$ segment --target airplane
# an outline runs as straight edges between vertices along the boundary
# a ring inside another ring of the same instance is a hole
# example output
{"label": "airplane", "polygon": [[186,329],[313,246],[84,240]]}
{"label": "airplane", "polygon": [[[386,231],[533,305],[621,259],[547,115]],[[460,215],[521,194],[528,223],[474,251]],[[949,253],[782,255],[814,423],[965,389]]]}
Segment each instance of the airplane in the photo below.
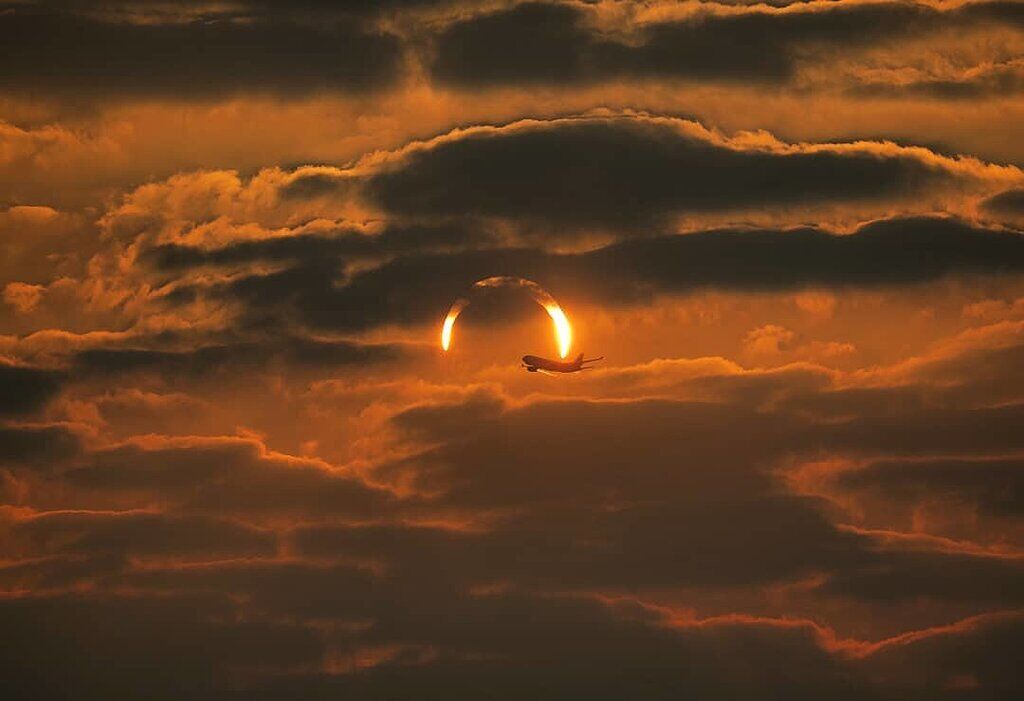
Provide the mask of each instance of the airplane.
{"label": "airplane", "polygon": [[578,372],[582,370],[592,369],[591,366],[585,366],[584,363],[592,363],[603,359],[604,356],[590,359],[584,359],[584,354],[580,353],[573,361],[558,361],[531,355],[522,356],[523,367],[529,372],[543,372],[547,374],[556,373],[571,373]]}

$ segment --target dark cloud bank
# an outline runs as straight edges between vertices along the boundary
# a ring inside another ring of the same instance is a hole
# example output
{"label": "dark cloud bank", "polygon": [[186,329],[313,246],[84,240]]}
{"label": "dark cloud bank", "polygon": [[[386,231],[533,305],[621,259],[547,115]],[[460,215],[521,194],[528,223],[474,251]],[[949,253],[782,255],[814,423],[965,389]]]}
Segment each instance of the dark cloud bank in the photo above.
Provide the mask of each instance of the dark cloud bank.
{"label": "dark cloud bank", "polygon": [[[407,51],[422,53],[430,75],[441,84],[473,89],[491,86],[581,83],[648,78],[778,85],[792,81],[801,65],[847,51],[955,30],[1024,26],[1018,4],[1010,2],[978,2],[943,10],[927,4],[894,2],[817,4],[781,10],[764,6],[728,12],[710,6],[688,16],[644,25],[625,38],[593,28],[590,8],[578,3],[521,3],[506,7],[475,7],[470,3],[410,0],[284,3],[275,0],[222,4],[195,2],[46,2],[9,5],[0,17],[0,41],[7,49],[0,73],[0,87],[30,93],[210,96],[225,91],[292,93],[319,90],[361,91],[393,85],[404,71],[403,56]],[[1017,88],[1015,73],[997,73],[985,78],[923,82],[907,90],[953,98]],[[419,23],[407,41],[378,29],[375,21],[408,11],[447,7],[448,22]],[[893,92],[893,86],[869,84],[858,89],[874,93]]]}
{"label": "dark cloud bank", "polygon": [[[5,467],[9,506],[0,511],[0,539],[11,558],[0,569],[0,618],[15,643],[1,657],[0,689],[13,697],[282,698],[479,698],[637,698],[761,698],[940,699],[1013,697],[1017,694],[1024,567],[1018,557],[922,536],[845,527],[829,500],[786,490],[773,470],[795,456],[873,458],[839,485],[841,489],[899,491],[910,501],[951,494],[987,510],[1016,482],[982,479],[994,470],[1008,476],[1014,462],[997,457],[1024,453],[1020,383],[1005,389],[1016,403],[966,389],[954,397],[945,392],[947,375],[982,388],[989,375],[968,372],[978,355],[964,351],[932,363],[896,388],[917,397],[915,402],[890,402],[892,386],[862,387],[854,397],[822,386],[821,368],[793,367],[787,374],[729,373],[694,381],[717,392],[715,401],[649,400],[616,401],[542,400],[514,403],[492,390],[479,390],[461,401],[422,404],[393,415],[388,428],[417,448],[374,465],[372,480],[313,459],[273,453],[255,438],[149,436],[114,446],[69,445],[35,462],[14,451]],[[639,602],[651,591],[783,591],[796,583],[796,596],[891,613],[926,599],[935,611],[915,635],[872,643],[843,639],[808,619],[737,615],[690,618]],[[481,519],[467,529],[446,517]],[[815,401],[838,410],[804,413]],[[73,495],[74,508],[53,508]]]}
{"label": "dark cloud bank", "polygon": [[554,228],[588,228],[644,231],[664,223],[672,214],[714,212],[762,207],[774,208],[839,201],[852,203],[891,200],[954,183],[954,174],[915,155],[858,149],[785,152],[721,144],[704,134],[681,132],[677,125],[644,118],[571,120],[472,134],[438,143],[429,149],[411,154],[398,168],[383,170],[368,182],[369,195],[390,212],[401,215],[428,216],[475,215],[541,223]]}
{"label": "dark cloud bank", "polygon": [[0,384],[5,389],[0,396],[0,417],[31,413],[40,408],[59,391],[63,377],[61,372],[32,366],[11,364],[0,361]]}
{"label": "dark cloud bank", "polygon": [[[921,199],[946,197],[957,206],[990,175],[983,165],[881,143],[839,145],[755,146],[722,139],[691,122],[622,115],[519,123],[452,134],[411,149],[353,179],[322,173],[295,178],[279,192],[285,201],[349,196],[354,189],[385,212],[389,223],[374,236],[346,228],[236,243],[214,248],[171,243],[140,246],[137,261],[159,278],[157,297],[170,306],[208,298],[241,302],[250,324],[265,325],[283,317],[317,328],[351,332],[389,323],[415,323],[435,318],[476,279],[489,275],[520,275],[542,282],[558,295],[576,295],[613,304],[643,302],[660,293],[685,293],[700,289],[769,290],[827,287],[906,285],[956,275],[1019,273],[1024,263],[1024,239],[1018,231],[942,216],[897,216],[871,221],[844,235],[813,226],[768,228],[728,227],[675,235],[677,217],[713,215],[743,218],[745,212],[808,212],[810,218],[817,208],[844,207],[882,212]],[[235,272],[230,282],[205,286],[192,282],[190,272],[223,267]],[[556,253],[551,250],[577,243],[597,231],[614,242],[583,253]],[[1014,189],[986,200],[985,211],[1012,208]],[[272,272],[246,272],[272,262]]]}
{"label": "dark cloud bank", "polygon": [[[983,167],[883,144],[787,148],[743,146],[721,140],[693,124],[621,116],[517,124],[444,137],[361,176],[360,191],[394,220],[378,236],[344,230],[238,243],[211,249],[168,243],[140,250],[139,261],[166,280],[200,268],[223,267],[240,272],[227,284],[203,286],[180,280],[161,293],[168,304],[207,298],[240,302],[258,324],[284,315],[316,328],[355,332],[388,323],[415,323],[435,318],[476,279],[489,275],[519,275],[540,281],[558,295],[577,295],[610,303],[635,303],[659,293],[683,293],[706,288],[753,290],[898,285],[929,281],[950,275],[1018,273],[1024,264],[1024,239],[1019,232],[940,216],[904,216],[868,222],[846,236],[811,226],[772,228],[733,227],[666,235],[679,215],[725,214],[739,217],[752,210],[846,206],[884,211],[888,204],[933,196],[968,197],[957,189],[974,187],[985,178]],[[287,198],[331,197],[339,186],[330,174],[296,178],[282,194]],[[597,231],[618,241],[584,253],[555,253],[550,250]],[[273,273],[244,274],[261,262],[274,262]],[[519,238],[503,242],[498,233],[512,228]],[[990,208],[1011,197],[1012,191],[988,201]]]}
{"label": "dark cloud bank", "polygon": [[51,9],[18,6],[0,14],[0,44],[5,45],[5,58],[0,68],[0,88],[39,95],[57,93],[145,95],[181,94],[214,96],[233,91],[292,93],[319,89],[366,90],[392,84],[400,70],[401,50],[396,37],[366,29],[344,18],[315,24],[279,17],[232,18],[217,17],[176,22],[131,22]]}
{"label": "dark cloud bank", "polygon": [[[710,698],[963,698],[961,683],[977,689],[974,698],[1008,698],[1021,691],[1015,666],[1023,629],[1017,613],[1024,571],[1018,560],[931,544],[904,546],[836,527],[819,500],[782,493],[765,468],[790,451],[822,448],[868,454],[881,450],[911,455],[978,449],[1023,450],[1019,433],[1004,429],[1002,442],[991,440],[996,426],[1020,425],[1020,405],[984,410],[950,408],[904,416],[890,433],[870,415],[815,427],[784,412],[758,412],[738,403],[541,401],[518,407],[482,395],[463,404],[422,406],[395,417],[395,427],[435,446],[380,467],[383,479],[405,476],[420,495],[382,501],[359,483],[322,474],[322,468],[264,455],[252,440],[178,440],[172,447],[129,446],[96,452],[60,477],[97,498],[146,494],[183,514],[105,512],[16,515],[2,530],[5,541],[36,555],[30,562],[0,569],[0,581],[37,592],[0,601],[0,615],[17,643],[4,658],[3,690],[101,699],[111,693],[162,698],[271,698],[283,696],[387,698],[564,698],[584,691],[592,698],[672,698],[685,693]],[[625,593],[669,586],[723,590],[789,581],[823,572],[812,590],[823,596],[876,605],[920,599],[1001,610],[876,646],[835,640],[809,621],[736,616],[688,622],[626,597],[593,597],[593,590]],[[467,530],[385,519],[395,506],[409,516],[426,507],[500,514],[486,529]],[[278,530],[246,525],[224,516],[253,521],[284,512],[322,520]]]}
{"label": "dark cloud bank", "polygon": [[440,81],[468,87],[509,84],[578,83],[619,78],[674,78],[778,85],[793,78],[801,61],[818,59],[836,51],[911,38],[951,29],[964,30],[981,26],[1021,27],[1024,21],[1019,5],[1010,2],[974,3],[951,9],[939,9],[926,4],[886,2],[861,4],[840,2],[784,12],[762,7],[740,12],[697,11],[686,19],[654,23],[642,29],[628,41],[615,40],[588,26],[586,6],[554,3],[527,3],[457,22],[439,35],[433,73]]}
{"label": "dark cloud bank", "polygon": [[[333,245],[326,241],[308,242],[308,255],[296,250],[287,255],[294,263],[280,272],[243,276],[229,284],[210,288],[187,287],[186,300],[197,295],[239,301],[257,319],[283,314],[317,328],[355,332],[388,323],[419,323],[440,317],[451,301],[479,278],[488,275],[518,275],[541,281],[562,298],[581,297],[616,304],[640,303],[659,293],[684,293],[703,289],[776,290],[827,287],[904,285],[935,280],[948,275],[1018,273],[1024,269],[1024,238],[1018,232],[984,228],[953,219],[921,217],[878,221],[863,226],[850,235],[839,235],[809,227],[788,230],[728,229],[628,240],[581,254],[557,254],[534,248],[485,249],[443,254],[409,254],[345,276],[346,255],[326,259],[321,252]],[[199,264],[240,257],[258,257],[248,245],[209,253],[165,246],[156,261],[163,267],[179,267],[183,261]],[[282,260],[269,248],[261,253],[268,260]]]}

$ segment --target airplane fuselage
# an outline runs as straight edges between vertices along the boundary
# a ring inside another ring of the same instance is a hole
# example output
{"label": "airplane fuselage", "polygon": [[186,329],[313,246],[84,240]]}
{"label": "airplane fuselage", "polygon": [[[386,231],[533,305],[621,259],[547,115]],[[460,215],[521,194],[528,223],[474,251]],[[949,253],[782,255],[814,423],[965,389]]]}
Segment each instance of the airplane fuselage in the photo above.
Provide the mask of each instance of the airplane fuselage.
{"label": "airplane fuselage", "polygon": [[583,364],[602,359],[603,358],[585,359],[582,353],[571,361],[559,361],[532,355],[527,355],[522,357],[522,362],[526,370],[530,372],[535,372],[542,371],[554,373],[571,373],[580,371],[589,368]]}
{"label": "airplane fuselage", "polygon": [[571,362],[565,362],[553,360],[531,355],[527,355],[522,357],[522,361],[528,371],[535,372],[539,370],[545,370],[551,372],[560,372],[565,373],[578,371],[582,367],[581,363]]}

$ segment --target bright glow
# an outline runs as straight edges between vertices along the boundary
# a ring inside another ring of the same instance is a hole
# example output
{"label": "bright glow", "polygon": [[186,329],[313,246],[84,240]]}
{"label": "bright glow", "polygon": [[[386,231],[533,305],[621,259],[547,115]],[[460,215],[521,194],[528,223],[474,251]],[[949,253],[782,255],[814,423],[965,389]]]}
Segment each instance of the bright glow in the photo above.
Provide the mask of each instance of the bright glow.
{"label": "bright glow", "polygon": [[444,351],[448,350],[450,346],[454,323],[457,315],[450,312],[444,321],[441,334],[441,346]]}
{"label": "bright glow", "polygon": [[451,343],[454,325],[455,321],[464,307],[468,304],[468,300],[460,298],[453,303],[443,323],[441,334],[441,346],[444,351],[448,351]]}
{"label": "bright glow", "polygon": [[[473,289],[504,287],[519,287],[527,290],[536,302],[546,310],[552,320],[559,349],[560,356],[564,358],[568,355],[572,342],[572,330],[568,318],[558,304],[550,294],[534,282],[521,278],[509,276],[497,276],[480,280],[473,284]],[[467,298],[459,298],[452,305],[443,323],[441,331],[441,347],[445,352],[450,348],[455,322],[462,310],[470,303]]]}
{"label": "bright glow", "polygon": [[560,357],[564,358],[568,355],[572,340],[572,332],[570,324],[562,309],[553,301],[544,305],[545,309],[552,319],[555,327],[555,331],[558,342]]}

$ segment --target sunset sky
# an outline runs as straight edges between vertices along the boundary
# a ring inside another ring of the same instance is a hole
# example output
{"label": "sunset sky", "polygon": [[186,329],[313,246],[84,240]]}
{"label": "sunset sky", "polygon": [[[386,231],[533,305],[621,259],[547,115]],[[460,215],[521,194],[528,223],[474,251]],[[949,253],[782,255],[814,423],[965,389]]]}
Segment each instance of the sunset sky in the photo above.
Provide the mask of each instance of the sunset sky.
{"label": "sunset sky", "polygon": [[[1010,0],[600,1],[426,0],[57,0],[0,4],[0,698],[48,700],[362,699],[416,701],[1021,699],[1024,688],[1024,3]],[[472,285],[494,275],[532,279],[560,303],[573,327],[571,356],[604,357],[592,371],[555,376],[523,371],[520,356],[560,357],[550,318],[525,287]],[[442,319],[455,300],[466,299],[449,351],[439,348]]]}

